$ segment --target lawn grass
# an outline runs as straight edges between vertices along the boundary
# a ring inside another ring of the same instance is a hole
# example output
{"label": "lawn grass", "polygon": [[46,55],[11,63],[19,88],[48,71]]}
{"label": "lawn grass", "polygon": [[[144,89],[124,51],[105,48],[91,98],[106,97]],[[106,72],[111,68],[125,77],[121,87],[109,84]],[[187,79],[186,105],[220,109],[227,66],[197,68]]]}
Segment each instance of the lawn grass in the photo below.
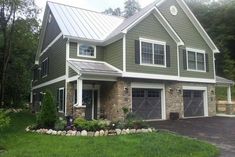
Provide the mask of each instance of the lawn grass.
{"label": "lawn grass", "polygon": [[[219,100],[227,100],[227,87],[216,87],[216,99]],[[234,85],[231,89],[232,96],[232,100],[234,100],[235,102],[235,87]]]}
{"label": "lawn grass", "polygon": [[25,127],[35,121],[34,117],[28,113],[24,112],[11,115],[12,120],[10,128],[0,132],[0,145],[4,147],[6,151],[0,155],[4,157],[76,157],[74,156],[83,157],[151,157],[214,157],[218,155],[218,151],[216,147],[207,143],[183,137],[163,132],[156,133],[140,134],[119,136],[99,137],[67,137],[57,136],[41,135],[33,133],[27,133],[24,131]]}

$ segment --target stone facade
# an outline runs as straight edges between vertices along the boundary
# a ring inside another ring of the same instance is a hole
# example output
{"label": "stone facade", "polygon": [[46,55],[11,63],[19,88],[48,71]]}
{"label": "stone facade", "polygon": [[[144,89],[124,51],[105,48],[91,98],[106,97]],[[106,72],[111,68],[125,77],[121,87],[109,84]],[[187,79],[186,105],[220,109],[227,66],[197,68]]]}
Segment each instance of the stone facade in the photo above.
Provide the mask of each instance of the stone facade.
{"label": "stone facade", "polygon": [[[215,84],[193,83],[182,82],[172,81],[152,81],[154,80],[149,81],[137,79],[134,80],[130,79],[119,78],[116,82],[99,82],[100,86],[100,106],[98,106],[99,113],[98,117],[108,119],[114,121],[123,119],[124,115],[123,108],[127,108],[131,112],[132,102],[132,96],[131,81],[136,82],[140,82],[144,83],[148,82],[155,83],[161,83],[165,85],[165,98],[166,119],[169,119],[170,112],[178,112],[182,119],[184,114],[183,93],[183,86],[207,87],[208,109],[208,116],[216,116],[216,107],[215,88]],[[73,107],[73,102],[74,88],[72,83],[67,83],[67,115],[72,115],[75,117],[80,117],[85,118],[85,112],[86,108],[84,107],[77,108]]]}
{"label": "stone facade", "polygon": [[101,88],[101,97],[102,95],[101,102],[101,114],[103,117],[113,121],[123,119],[124,117],[123,107],[124,108],[131,109],[131,83],[128,81],[123,79],[119,79],[117,82],[105,83]]}

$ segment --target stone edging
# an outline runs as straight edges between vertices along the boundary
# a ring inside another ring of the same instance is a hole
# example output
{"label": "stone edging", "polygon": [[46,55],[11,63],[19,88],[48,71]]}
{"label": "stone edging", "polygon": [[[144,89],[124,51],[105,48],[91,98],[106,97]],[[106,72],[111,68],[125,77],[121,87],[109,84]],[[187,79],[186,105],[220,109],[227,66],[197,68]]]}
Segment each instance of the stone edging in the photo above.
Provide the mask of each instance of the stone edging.
{"label": "stone edging", "polygon": [[87,136],[94,137],[103,136],[120,135],[132,134],[141,133],[149,133],[157,131],[153,128],[143,129],[123,129],[107,130],[103,130],[92,132],[84,130],[80,131],[73,130],[63,131],[57,131],[50,129],[46,129],[30,130],[28,126],[25,130],[27,132],[31,132],[35,133],[51,135],[64,136]]}

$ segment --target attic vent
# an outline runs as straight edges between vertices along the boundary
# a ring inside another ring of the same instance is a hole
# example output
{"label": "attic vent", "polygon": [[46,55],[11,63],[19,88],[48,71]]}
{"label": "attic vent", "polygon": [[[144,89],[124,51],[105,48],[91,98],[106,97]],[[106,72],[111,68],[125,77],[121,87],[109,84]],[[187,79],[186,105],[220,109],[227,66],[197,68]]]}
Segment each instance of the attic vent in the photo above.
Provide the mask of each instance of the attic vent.
{"label": "attic vent", "polygon": [[51,23],[52,17],[51,13],[50,13],[48,18],[48,22]]}
{"label": "attic vent", "polygon": [[170,13],[175,16],[176,15],[178,14],[178,9],[177,11],[176,5],[175,7],[174,5],[170,7]]}

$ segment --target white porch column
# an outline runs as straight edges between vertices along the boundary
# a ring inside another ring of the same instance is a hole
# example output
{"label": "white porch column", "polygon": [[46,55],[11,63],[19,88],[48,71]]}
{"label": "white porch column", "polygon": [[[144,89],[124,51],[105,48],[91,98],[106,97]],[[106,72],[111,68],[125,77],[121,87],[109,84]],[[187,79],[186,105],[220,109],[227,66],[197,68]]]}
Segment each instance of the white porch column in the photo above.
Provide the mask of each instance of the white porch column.
{"label": "white porch column", "polygon": [[78,106],[82,106],[82,92],[83,86],[82,88],[83,84],[83,80],[79,79],[77,81],[77,102]]}
{"label": "white porch column", "polygon": [[231,103],[232,102],[231,97],[231,86],[230,84],[227,88],[227,99],[228,103]]}

